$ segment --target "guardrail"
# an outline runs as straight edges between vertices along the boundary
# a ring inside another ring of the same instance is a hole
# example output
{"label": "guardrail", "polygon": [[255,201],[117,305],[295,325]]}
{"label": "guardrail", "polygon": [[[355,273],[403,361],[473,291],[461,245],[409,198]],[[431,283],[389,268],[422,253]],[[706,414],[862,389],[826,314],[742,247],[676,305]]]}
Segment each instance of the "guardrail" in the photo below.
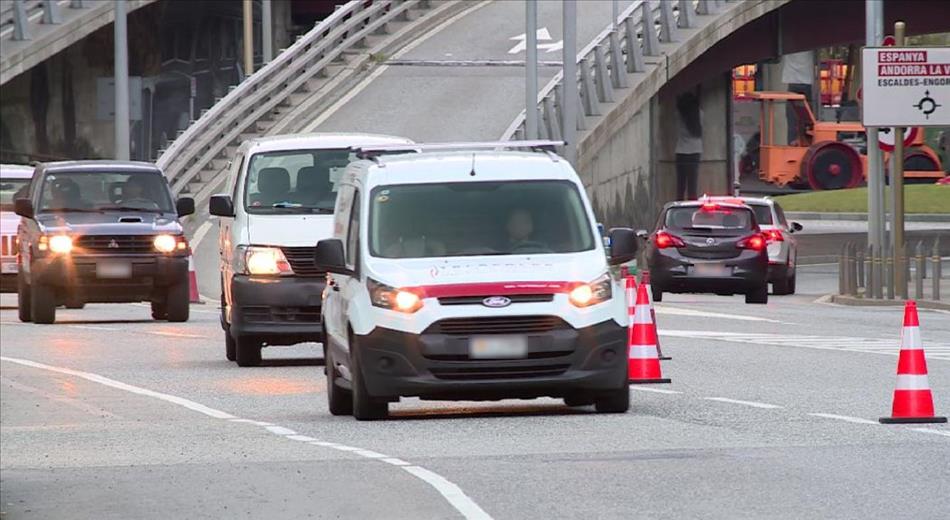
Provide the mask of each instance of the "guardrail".
{"label": "guardrail", "polygon": [[[629,87],[627,73],[645,72],[645,56],[660,56],[659,44],[677,41],[677,28],[694,27],[696,15],[715,14],[726,0],[642,0],[633,3],[618,16],[615,26],[609,25],[576,55],[579,100],[579,114],[586,116],[601,115],[600,103],[614,102],[614,89]],[[561,109],[563,105],[563,70],[541,89],[538,96],[539,127],[539,139],[563,140]],[[502,140],[524,139],[526,114],[524,110],[503,133]],[[585,117],[577,117],[577,130],[586,130]]]}
{"label": "guardrail", "polygon": [[[910,296],[907,284],[914,282],[914,298],[937,301],[941,299],[942,260],[941,255],[940,240],[938,236],[933,242],[929,252],[922,241],[918,241],[912,253],[906,248],[896,256],[889,246],[882,249],[869,246],[865,249],[852,242],[844,244],[838,257],[838,295],[858,297],[868,299],[906,299]],[[896,269],[903,269],[905,274],[901,277],[896,276]],[[930,277],[929,291],[925,290],[925,280]]]}
{"label": "guardrail", "polygon": [[268,121],[271,113],[278,105],[286,104],[292,94],[306,91],[308,80],[321,76],[329,65],[342,59],[344,53],[360,47],[364,39],[375,32],[384,30],[387,23],[398,17],[406,17],[413,7],[428,7],[428,0],[351,0],[342,6],[263,67],[231,90],[180,133],[167,149],[161,151],[157,162],[171,182],[174,193],[186,192],[191,183],[200,182],[199,173],[206,168],[230,146],[238,145],[242,134],[252,133],[260,122]]}
{"label": "guardrail", "polygon": [[14,0],[10,1],[4,0],[0,6],[0,39],[22,40],[31,38],[30,23],[38,21],[45,24],[51,24],[60,23],[60,9],[67,6],[71,8],[82,8],[84,3],[80,0]]}

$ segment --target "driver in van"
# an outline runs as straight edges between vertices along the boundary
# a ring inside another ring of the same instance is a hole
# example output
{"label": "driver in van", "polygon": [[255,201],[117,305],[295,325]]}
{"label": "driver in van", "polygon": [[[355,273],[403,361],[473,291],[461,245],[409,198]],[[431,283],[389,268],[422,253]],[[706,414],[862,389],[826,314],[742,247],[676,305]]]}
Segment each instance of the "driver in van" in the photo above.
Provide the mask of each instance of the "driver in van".
{"label": "driver in van", "polygon": [[533,240],[534,228],[533,218],[530,212],[524,209],[516,209],[510,213],[507,221],[508,245],[510,251],[514,251],[520,248],[537,248],[542,246],[537,240]]}

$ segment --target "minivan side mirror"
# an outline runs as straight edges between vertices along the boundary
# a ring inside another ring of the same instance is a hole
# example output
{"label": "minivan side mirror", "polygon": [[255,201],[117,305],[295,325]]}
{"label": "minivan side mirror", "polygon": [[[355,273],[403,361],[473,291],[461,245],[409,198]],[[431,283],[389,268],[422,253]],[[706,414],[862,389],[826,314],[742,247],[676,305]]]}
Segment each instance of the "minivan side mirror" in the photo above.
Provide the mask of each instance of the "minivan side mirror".
{"label": "minivan side mirror", "polygon": [[793,221],[792,223],[791,221],[791,227],[790,231],[795,232],[804,230],[802,224]]}
{"label": "minivan side mirror", "polygon": [[30,219],[34,219],[34,208],[30,199],[24,198],[19,198],[14,201],[14,210],[16,214],[24,218]]}
{"label": "minivan side mirror", "polygon": [[314,260],[317,267],[332,273],[348,275],[353,275],[352,271],[346,267],[345,262],[344,250],[342,241],[338,239],[325,239],[319,241],[316,246],[314,254]]}
{"label": "minivan side mirror", "polygon": [[637,233],[633,230],[629,228],[612,228],[609,232],[611,243],[611,255],[609,263],[612,265],[617,265],[625,263],[635,258],[638,248],[638,240]]}
{"label": "minivan side mirror", "polygon": [[234,208],[232,200],[229,195],[221,194],[211,195],[209,206],[209,211],[211,215],[223,217],[234,217]]}
{"label": "minivan side mirror", "polygon": [[179,217],[182,217],[196,213],[195,212],[195,203],[193,198],[189,197],[181,197],[176,200],[176,210]]}

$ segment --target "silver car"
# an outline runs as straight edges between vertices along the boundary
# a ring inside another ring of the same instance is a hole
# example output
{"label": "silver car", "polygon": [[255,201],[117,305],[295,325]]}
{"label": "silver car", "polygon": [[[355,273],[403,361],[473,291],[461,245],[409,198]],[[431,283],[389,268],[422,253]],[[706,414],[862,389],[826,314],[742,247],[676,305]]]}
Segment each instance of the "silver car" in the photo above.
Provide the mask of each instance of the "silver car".
{"label": "silver car", "polygon": [[796,222],[789,222],[779,204],[770,198],[766,197],[710,197],[711,200],[723,202],[740,202],[747,205],[754,211],[756,219],[763,233],[767,239],[767,251],[769,259],[768,279],[772,286],[772,292],[776,295],[786,295],[795,293],[796,283],[797,241],[792,234],[803,229],[802,225]]}

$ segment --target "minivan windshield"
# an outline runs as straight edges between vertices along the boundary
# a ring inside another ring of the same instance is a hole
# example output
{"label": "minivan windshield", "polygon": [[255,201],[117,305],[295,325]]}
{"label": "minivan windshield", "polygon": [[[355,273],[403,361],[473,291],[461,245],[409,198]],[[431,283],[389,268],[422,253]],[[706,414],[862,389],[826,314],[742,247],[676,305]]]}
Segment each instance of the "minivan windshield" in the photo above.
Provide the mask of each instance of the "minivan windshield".
{"label": "minivan windshield", "polygon": [[371,192],[369,243],[372,256],[392,259],[481,255],[508,255],[570,253],[591,250],[595,247],[594,234],[579,192],[573,182],[550,180],[546,181],[475,182],[379,186]]}
{"label": "minivan windshield", "polygon": [[39,202],[38,211],[104,211],[109,210],[166,213],[173,213],[174,209],[167,183],[163,175],[157,172],[107,172],[82,171],[78,172],[56,172],[45,175]]}
{"label": "minivan windshield", "polygon": [[0,178],[0,211],[14,211],[14,199],[20,197],[24,196],[25,189],[30,183],[30,178]]}
{"label": "minivan windshield", "polygon": [[316,213],[333,214],[337,192],[337,184],[346,166],[357,157],[347,149],[311,149],[256,153],[251,157],[245,183],[245,208],[248,213],[283,214],[304,213]]}

